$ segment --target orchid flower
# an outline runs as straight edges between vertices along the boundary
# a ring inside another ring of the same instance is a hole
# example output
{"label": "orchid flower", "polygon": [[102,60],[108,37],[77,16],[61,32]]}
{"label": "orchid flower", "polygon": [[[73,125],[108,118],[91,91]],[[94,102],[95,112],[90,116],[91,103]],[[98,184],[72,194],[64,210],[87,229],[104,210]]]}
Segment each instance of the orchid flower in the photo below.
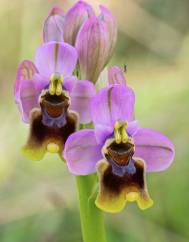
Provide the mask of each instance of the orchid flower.
{"label": "orchid flower", "polygon": [[15,99],[21,112],[23,121],[30,124],[30,132],[28,141],[23,150],[26,156],[33,160],[38,160],[42,159],[46,151],[55,152],[61,154],[67,137],[76,130],[77,123],[87,123],[91,121],[90,114],[90,102],[96,91],[94,85],[90,82],[86,80],[77,80],[72,74],[77,62],[77,53],[74,47],[68,44],[61,42],[50,42],[41,45],[36,51],[35,60],[35,65],[32,61],[26,60],[20,63],[18,70],[15,85]]}
{"label": "orchid flower", "polygon": [[133,120],[135,97],[132,89],[125,85],[116,84],[102,89],[93,99],[91,106],[91,110],[92,120],[94,124],[94,129],[83,129],[71,135],[66,142],[63,155],[67,162],[69,171],[73,174],[82,176],[97,172],[99,177],[99,191],[95,202],[97,207],[105,211],[114,213],[122,210],[127,202],[137,202],[139,208],[144,209],[149,208],[153,203],[148,192],[146,180],[146,173],[162,171],[169,167],[174,157],[174,147],[170,140],[159,132],[149,129],[140,127],[138,121]]}
{"label": "orchid flower", "polygon": [[112,56],[114,51],[117,38],[117,26],[115,18],[112,15],[109,10],[102,6],[100,6],[101,12],[99,16],[95,16],[95,14],[91,6],[83,1],[78,1],[65,15],[62,9],[56,7],[52,9],[44,24],[43,35],[44,43],[52,40],[59,41],[64,41],[76,47],[78,53],[79,65],[82,79],[90,80],[95,84],[101,72],[107,64]]}

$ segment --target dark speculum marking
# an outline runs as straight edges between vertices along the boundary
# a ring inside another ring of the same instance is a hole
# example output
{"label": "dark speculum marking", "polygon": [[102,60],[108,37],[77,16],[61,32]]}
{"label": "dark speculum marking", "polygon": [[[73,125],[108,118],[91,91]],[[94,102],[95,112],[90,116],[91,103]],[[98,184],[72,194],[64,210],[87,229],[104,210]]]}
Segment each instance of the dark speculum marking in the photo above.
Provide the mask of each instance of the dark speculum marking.
{"label": "dark speculum marking", "polygon": [[144,189],[145,180],[144,182],[144,164],[141,162],[137,162],[139,161],[132,160],[133,164],[135,168],[135,173],[132,174],[127,172],[121,177],[113,172],[113,169],[111,165],[110,165],[104,173],[102,181],[103,182],[103,186],[111,193],[114,194],[118,194],[125,189],[130,190],[131,188],[133,192],[133,190],[140,191]]}
{"label": "dark speculum marking", "polygon": [[42,95],[40,100],[40,104],[42,112],[43,117],[42,121],[44,125],[50,126],[50,127],[54,125],[54,126],[58,126],[59,128],[65,125],[66,121],[67,112],[69,105],[69,99],[65,94],[63,91],[62,94],[58,96],[56,95],[50,95],[48,91],[46,91],[45,94]]}
{"label": "dark speculum marking", "polygon": [[60,153],[62,152],[64,145],[66,141],[69,136],[70,135],[76,131],[77,123],[77,117],[75,113],[69,112],[67,114],[65,118],[66,121],[64,126],[62,127],[57,127],[56,125],[50,126],[45,125],[42,121],[43,117],[43,112],[39,109],[32,111],[31,115],[30,132],[27,144],[28,147],[36,147],[41,146],[45,144],[46,145],[50,142],[52,142],[58,144],[60,149]]}
{"label": "dark speculum marking", "polygon": [[127,143],[123,143],[117,144],[114,140],[107,148],[108,152],[107,156],[111,158],[116,164],[120,166],[124,166],[128,165],[128,164],[132,157],[134,153],[134,145],[128,142]]}
{"label": "dark speculum marking", "polygon": [[115,162],[112,158],[107,155],[106,154],[106,158],[110,164],[112,168],[112,173],[120,177],[122,177],[126,174],[124,173],[133,174],[136,172],[136,167],[135,169],[134,163],[132,159],[130,159],[127,165],[123,166],[121,166],[116,163]]}

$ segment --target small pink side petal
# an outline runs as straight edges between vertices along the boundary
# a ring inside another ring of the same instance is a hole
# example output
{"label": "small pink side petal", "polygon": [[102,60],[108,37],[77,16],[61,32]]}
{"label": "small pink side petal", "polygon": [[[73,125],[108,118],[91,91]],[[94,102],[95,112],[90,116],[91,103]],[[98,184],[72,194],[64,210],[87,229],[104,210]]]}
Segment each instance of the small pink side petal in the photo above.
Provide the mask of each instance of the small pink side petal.
{"label": "small pink side petal", "polygon": [[50,42],[43,44],[37,49],[35,58],[35,62],[40,74],[48,78],[50,78],[51,74],[55,72],[57,72],[61,74],[65,77],[70,76],[72,73],[76,65],[77,61],[77,53],[75,49],[75,48],[70,45],[63,42]]}
{"label": "small pink side petal", "polygon": [[20,85],[22,81],[25,81],[32,80],[34,75],[37,73],[38,73],[38,71],[36,67],[32,61],[28,60],[25,60],[20,63],[17,71],[16,80],[14,86],[14,90],[15,100],[17,101],[19,95]]}
{"label": "small pink side petal", "polygon": [[139,122],[136,120],[135,121],[129,122],[126,130],[129,136],[133,136],[137,133],[140,128]]}
{"label": "small pink side petal", "polygon": [[76,38],[79,31],[82,25],[90,16],[94,15],[94,12],[91,6],[92,5],[90,5],[83,1],[79,1],[66,13],[65,17],[64,28],[64,34],[63,32],[64,37],[64,41],[74,46],[75,44]]}
{"label": "small pink side petal", "polygon": [[[29,121],[30,113],[33,108],[39,107],[39,101],[38,103],[39,96],[42,90],[48,82],[41,77],[37,74],[35,76],[34,74],[33,80],[30,80],[24,81],[20,83],[20,87],[17,99],[17,103],[21,112],[22,118],[24,122],[28,123]],[[38,80],[42,79],[41,80],[41,81]]]}
{"label": "small pink side petal", "polygon": [[68,92],[72,92],[71,91],[78,80],[77,79],[75,76],[71,76],[69,77],[68,77],[63,80],[63,89],[67,90]]}
{"label": "small pink side petal", "polygon": [[97,143],[94,132],[92,129],[85,129],[77,132],[73,134],[67,139],[64,150],[63,155],[67,163],[68,168],[71,173],[75,175],[87,175],[96,172],[96,164],[101,158],[102,160],[101,148],[103,148],[99,145]]}
{"label": "small pink side petal", "polygon": [[123,71],[117,66],[113,66],[109,68],[108,73],[108,79],[109,85],[116,84],[121,84],[126,85],[126,81]]}
{"label": "small pink side petal", "polygon": [[55,41],[63,41],[63,31],[64,17],[64,13],[62,9],[58,7],[54,7],[50,12],[48,17],[47,18],[44,23],[43,34],[43,40],[44,42]]}
{"label": "small pink side petal", "polygon": [[77,81],[76,81],[74,86],[70,93],[71,100],[71,104],[70,109],[76,111],[79,115],[79,122],[84,124],[92,122],[91,121],[91,109],[90,111],[91,106],[91,102],[93,97],[95,96],[96,92],[95,86],[90,82],[86,80],[79,80]]}
{"label": "small pink side petal", "polygon": [[133,135],[135,146],[136,146],[136,150],[134,155],[143,159],[146,163],[148,172],[155,172],[162,171],[168,168],[171,164],[174,158],[175,153],[174,146],[170,140],[167,137],[160,133],[156,131],[149,129],[144,128],[140,128],[134,136]]}
{"label": "small pink side petal", "polygon": [[110,126],[103,125],[99,124],[98,124],[96,125],[95,126],[95,133],[96,139],[98,144],[104,144],[108,138],[112,137],[113,135],[113,131],[114,131],[112,127]]}

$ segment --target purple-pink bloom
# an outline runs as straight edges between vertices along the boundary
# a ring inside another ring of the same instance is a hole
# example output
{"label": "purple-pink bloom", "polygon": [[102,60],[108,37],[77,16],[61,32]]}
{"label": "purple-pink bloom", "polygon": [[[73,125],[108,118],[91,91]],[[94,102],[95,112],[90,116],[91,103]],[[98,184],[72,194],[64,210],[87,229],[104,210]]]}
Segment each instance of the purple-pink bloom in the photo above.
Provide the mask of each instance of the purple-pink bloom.
{"label": "purple-pink bloom", "polygon": [[84,23],[79,32],[76,41],[76,48],[78,52],[79,63],[81,71],[82,78],[92,81],[95,84],[101,72],[107,64],[112,56],[115,46],[117,38],[117,26],[115,18],[112,15],[106,8],[101,6],[101,13],[98,17],[94,16],[91,17]]}
{"label": "purple-pink bloom", "polygon": [[74,47],[63,42],[49,42],[42,45],[37,49],[35,57],[35,63],[28,60],[23,61],[19,66],[15,84],[15,99],[21,112],[23,121],[30,124],[30,130],[28,139],[26,144],[23,148],[24,155],[31,160],[41,160],[47,151],[53,153],[57,153],[61,156],[66,141],[70,134],[76,131],[78,123],[88,123],[91,121],[90,110],[90,103],[96,92],[94,85],[90,82],[86,80],[78,80],[72,74],[76,66],[77,60],[77,53]]}
{"label": "purple-pink bloom", "polygon": [[[94,130],[89,130],[90,135],[89,135],[87,140],[89,141],[89,137],[95,137],[94,141],[94,145],[102,145],[99,151],[101,154],[101,149],[107,139],[113,135],[115,122],[120,120],[124,120],[128,122],[127,131],[134,140],[136,144],[136,156],[139,157],[144,158],[147,165],[147,172],[155,172],[164,170],[169,167],[174,157],[174,152],[173,144],[165,136],[158,132],[153,130],[140,127],[138,121],[134,121],[132,120],[134,109],[135,98],[132,89],[126,86],[120,85],[113,85],[103,89],[94,97],[92,102],[91,109],[92,120],[94,124]],[[80,139],[78,150],[73,147],[70,150],[70,145],[72,145],[72,139],[74,142],[77,136],[79,138],[82,133],[87,131],[81,130],[72,135],[69,139],[66,144],[66,148],[64,152],[64,156],[68,162],[68,166],[70,170],[73,174],[80,175],[85,175],[89,174],[83,170],[86,169],[86,165],[82,170],[83,164],[83,160],[85,159],[85,155],[88,148],[88,142],[84,139]],[[76,154],[77,160],[77,163],[76,160],[69,159],[69,155],[73,153],[72,152]],[[96,172],[94,163],[91,167],[94,167],[88,172],[91,173]],[[81,160],[79,159],[80,155],[76,152],[80,150],[84,151],[82,153]],[[90,149],[94,146],[90,145]],[[96,156],[99,157],[97,151]],[[99,160],[97,158],[96,162]],[[155,157],[152,155],[155,154]]]}
{"label": "purple-pink bloom", "polygon": [[91,121],[89,109],[90,109],[90,102],[91,98],[95,95],[95,88],[92,83],[86,80],[78,80],[71,75],[76,66],[77,60],[77,53],[75,48],[65,43],[50,42],[41,45],[36,51],[35,60],[35,64],[28,60],[23,61],[19,66],[16,79],[15,86],[15,99],[19,107],[24,122],[29,122],[29,116],[32,109],[39,106],[39,99],[41,92],[49,86],[51,76],[56,73],[62,76],[63,78],[62,88],[68,91],[71,101],[70,109],[79,113],[80,123],[87,123]]}
{"label": "purple-pink bloom", "polygon": [[101,72],[107,64],[112,56],[114,51],[117,38],[117,24],[115,19],[112,15],[109,10],[102,6],[100,6],[101,13],[96,17],[91,5],[83,1],[78,1],[73,7],[68,10],[68,12],[64,15],[63,11],[59,8],[53,8],[45,22],[43,31],[44,43],[53,40],[60,41],[64,41],[76,47],[78,53],[79,65],[81,73],[81,78],[92,81],[95,84]]}
{"label": "purple-pink bloom", "polygon": [[94,124],[94,129],[87,129],[76,132],[69,137],[65,145],[63,155],[67,162],[69,171],[75,175],[87,175],[98,171],[100,180],[100,190],[96,202],[97,206],[102,209],[111,212],[117,212],[123,209],[126,201],[137,201],[139,207],[142,209],[148,208],[152,205],[152,201],[149,196],[145,180],[145,172],[156,172],[164,170],[170,166],[174,158],[174,147],[170,140],[162,134],[153,130],[140,127],[138,122],[133,120],[135,97],[132,89],[125,85],[120,85],[116,84],[102,89],[94,98],[91,106],[92,120]]}

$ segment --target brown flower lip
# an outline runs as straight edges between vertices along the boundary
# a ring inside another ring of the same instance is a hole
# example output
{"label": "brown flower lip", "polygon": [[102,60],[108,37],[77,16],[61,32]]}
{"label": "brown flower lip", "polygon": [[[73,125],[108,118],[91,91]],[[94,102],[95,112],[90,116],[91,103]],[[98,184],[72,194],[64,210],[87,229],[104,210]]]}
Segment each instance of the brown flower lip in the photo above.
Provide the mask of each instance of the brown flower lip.
{"label": "brown flower lip", "polygon": [[134,154],[134,144],[128,143],[130,142],[117,144],[114,140],[114,142],[110,144],[107,148],[108,153],[107,156],[111,157],[114,161],[116,163],[121,166],[123,166],[127,165],[129,161]]}

